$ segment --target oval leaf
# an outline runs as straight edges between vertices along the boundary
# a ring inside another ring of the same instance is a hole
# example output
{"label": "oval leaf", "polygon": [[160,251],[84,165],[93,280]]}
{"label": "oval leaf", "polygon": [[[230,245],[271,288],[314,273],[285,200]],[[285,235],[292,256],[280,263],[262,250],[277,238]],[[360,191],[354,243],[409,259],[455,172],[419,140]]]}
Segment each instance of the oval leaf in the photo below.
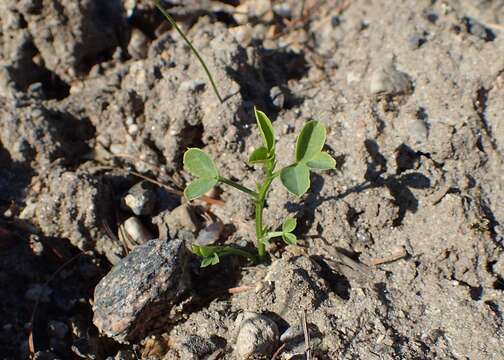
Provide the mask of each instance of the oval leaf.
{"label": "oval leaf", "polygon": [[288,218],[284,220],[282,227],[282,231],[285,233],[289,233],[293,231],[296,227],[297,223],[297,220],[294,218]]}
{"label": "oval leaf", "polygon": [[289,166],[282,169],[280,176],[282,184],[286,187],[288,191],[297,196],[303,195],[308,189],[310,185],[309,169],[304,163],[300,163]]}
{"label": "oval leaf", "polygon": [[202,259],[200,267],[203,268],[207,267],[211,265],[212,265],[213,258],[211,257],[207,257]]}
{"label": "oval leaf", "polygon": [[211,259],[212,259],[211,261],[211,265],[217,265],[220,261],[220,259],[217,253],[214,253]]}
{"label": "oval leaf", "polygon": [[325,142],[326,136],[326,131],[324,126],[320,123],[316,121],[308,121],[304,126],[297,140],[296,147],[296,162],[305,162],[309,161],[317,155],[322,149]]}
{"label": "oval leaf", "polygon": [[317,154],[317,155],[307,162],[308,167],[312,169],[327,170],[334,169],[336,165],[336,163],[335,159],[325,152],[321,152]]}
{"label": "oval leaf", "polygon": [[183,162],[185,170],[194,176],[209,179],[218,177],[218,170],[213,161],[205,152],[200,149],[196,148],[190,148],[184,153]]}
{"label": "oval leaf", "polygon": [[262,163],[267,161],[270,159],[268,155],[268,151],[265,147],[261,147],[253,151],[249,158],[249,163],[255,164],[256,163]]}
{"label": "oval leaf", "polygon": [[199,178],[189,183],[186,187],[184,191],[184,195],[189,201],[199,197],[203,195],[211,189],[218,183],[217,179],[209,178],[211,179],[203,178]]}
{"label": "oval leaf", "polygon": [[287,244],[291,245],[295,245],[297,243],[297,239],[295,235],[291,233],[284,233],[282,236],[283,241]]}
{"label": "oval leaf", "polygon": [[260,132],[263,139],[264,144],[270,155],[272,155],[274,151],[275,143],[275,137],[273,128],[271,122],[265,113],[254,108],[255,115]]}

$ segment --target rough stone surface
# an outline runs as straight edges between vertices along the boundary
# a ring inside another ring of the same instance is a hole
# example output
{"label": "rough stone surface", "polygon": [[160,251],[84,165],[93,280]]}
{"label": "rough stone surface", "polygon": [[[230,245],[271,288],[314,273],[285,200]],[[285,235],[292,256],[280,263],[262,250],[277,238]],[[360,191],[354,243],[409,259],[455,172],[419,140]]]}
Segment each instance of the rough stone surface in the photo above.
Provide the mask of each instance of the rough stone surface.
{"label": "rough stone surface", "polygon": [[96,287],[93,306],[94,316],[93,322],[99,328],[101,332],[121,342],[137,340],[146,335],[148,330],[152,330],[180,318],[181,305],[189,293],[190,283],[187,266],[188,256],[183,242],[179,240],[164,241],[158,240],[151,240],[145,244],[137,247],[105,276]]}

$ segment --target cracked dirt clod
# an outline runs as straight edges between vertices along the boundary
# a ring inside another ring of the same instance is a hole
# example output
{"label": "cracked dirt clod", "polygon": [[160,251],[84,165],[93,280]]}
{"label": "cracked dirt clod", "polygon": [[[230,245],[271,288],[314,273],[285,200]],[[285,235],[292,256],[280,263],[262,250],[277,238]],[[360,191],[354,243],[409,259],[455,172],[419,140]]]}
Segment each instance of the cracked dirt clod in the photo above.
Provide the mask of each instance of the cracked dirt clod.
{"label": "cracked dirt clod", "polygon": [[95,289],[93,322],[101,332],[120,342],[127,342],[141,339],[149,331],[160,327],[178,319],[180,315],[182,301],[187,299],[190,292],[190,280],[187,266],[189,257],[183,242],[179,240],[164,241],[160,240],[151,240],[145,244],[137,247],[126,257],[119,262],[100,282]]}
{"label": "cracked dirt clod", "polygon": [[40,6],[19,6],[19,10],[24,16],[34,44],[40,53],[47,68],[67,81],[71,81],[86,73],[98,59],[109,57],[118,45],[124,44],[127,33],[125,20],[122,16],[122,6],[119,0],[104,1],[96,0],[86,0],[77,2],[69,0],[58,0],[49,2],[36,0]]}

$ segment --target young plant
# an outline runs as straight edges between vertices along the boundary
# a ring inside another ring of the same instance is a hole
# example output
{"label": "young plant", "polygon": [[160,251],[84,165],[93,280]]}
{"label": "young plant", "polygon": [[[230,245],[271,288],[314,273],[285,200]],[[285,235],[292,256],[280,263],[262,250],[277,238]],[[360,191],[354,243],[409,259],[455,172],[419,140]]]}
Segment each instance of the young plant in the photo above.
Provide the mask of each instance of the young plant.
{"label": "young plant", "polygon": [[336,162],[328,153],[322,151],[326,138],[326,131],[324,126],[316,121],[310,121],[305,124],[297,139],[295,151],[295,162],[279,170],[275,170],[277,165],[275,147],[276,143],[274,131],[270,120],[264,113],[253,108],[260,133],[263,141],[263,145],[251,153],[248,162],[262,167],[264,174],[263,182],[257,184],[257,189],[253,190],[220,175],[216,166],[210,157],[203,151],[197,148],[190,148],[185,152],[183,160],[185,170],[196,178],[185,187],[184,194],[188,200],[193,200],[203,195],[219,183],[227,184],[243,192],[252,198],[255,203],[255,224],[257,255],[251,254],[242,250],[227,246],[193,246],[193,252],[202,258],[202,267],[219,264],[219,256],[233,254],[245,257],[255,261],[261,261],[265,255],[266,246],[271,239],[281,237],[286,244],[295,244],[297,240],[293,233],[297,224],[296,219],[292,218],[285,219],[280,231],[270,231],[263,223],[263,211],[267,194],[274,179],[278,177],[289,192],[299,197],[306,193],[310,186],[310,170],[327,170],[335,168]]}

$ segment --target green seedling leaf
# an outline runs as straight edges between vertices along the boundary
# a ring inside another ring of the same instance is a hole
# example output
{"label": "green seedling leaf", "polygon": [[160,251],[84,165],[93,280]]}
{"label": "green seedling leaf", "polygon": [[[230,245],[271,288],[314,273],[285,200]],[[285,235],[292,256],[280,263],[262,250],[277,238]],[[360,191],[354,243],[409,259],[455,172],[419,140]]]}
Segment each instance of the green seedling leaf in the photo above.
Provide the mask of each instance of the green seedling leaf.
{"label": "green seedling leaf", "polygon": [[214,253],[212,257],[211,264],[212,265],[217,265],[220,261],[220,259],[217,253]]}
{"label": "green seedling leaf", "polygon": [[196,148],[190,148],[184,153],[183,162],[185,170],[194,176],[201,178],[208,179],[217,178],[219,175],[218,170],[213,161],[205,152],[200,149]]}
{"label": "green seedling leaf", "polygon": [[206,257],[202,259],[200,267],[202,268],[207,267],[211,265],[217,265],[220,261],[220,259],[217,253],[214,253],[210,256]]}
{"label": "green seedling leaf", "polygon": [[291,233],[295,229],[297,224],[297,220],[294,218],[288,218],[284,220],[282,227],[282,231],[285,233]]}
{"label": "green seedling leaf", "polygon": [[335,159],[325,152],[320,152],[307,162],[308,167],[312,168],[310,169],[327,170],[334,169],[336,165],[336,163]]}
{"label": "green seedling leaf", "polygon": [[210,258],[203,258],[201,261],[200,267],[203,268],[207,267],[211,265],[212,258],[208,257]]}
{"label": "green seedling leaf", "polygon": [[206,258],[213,256],[213,255],[218,253],[221,249],[221,247],[217,246],[204,246],[192,245],[191,249],[194,254],[201,257]]}
{"label": "green seedling leaf", "polygon": [[200,178],[195,180],[194,180],[188,184],[184,190],[184,195],[186,199],[190,201],[197,198],[202,196],[215,186],[218,182],[218,180],[212,178],[208,179],[204,178]]}
{"label": "green seedling leaf", "polygon": [[296,147],[296,162],[307,162],[313,159],[322,149],[325,142],[326,136],[326,131],[324,126],[320,123],[316,121],[308,121],[304,126],[297,140]]}
{"label": "green seedling leaf", "polygon": [[287,244],[291,245],[295,245],[297,243],[297,239],[295,235],[291,233],[284,233],[282,236],[283,241]]}
{"label": "green seedling leaf", "polygon": [[265,147],[268,151],[268,155],[273,155],[275,146],[275,137],[273,128],[270,120],[265,113],[254,108],[254,111],[258,126],[262,136]]}
{"label": "green seedling leaf", "polygon": [[266,162],[271,159],[268,153],[268,149],[264,147],[261,147],[253,151],[249,158],[249,163],[255,164],[256,163],[262,163]]}
{"label": "green seedling leaf", "polygon": [[282,184],[287,188],[287,190],[298,197],[302,195],[309,189],[310,185],[310,174],[308,166],[303,163],[299,163],[286,167],[281,170],[280,176]]}

